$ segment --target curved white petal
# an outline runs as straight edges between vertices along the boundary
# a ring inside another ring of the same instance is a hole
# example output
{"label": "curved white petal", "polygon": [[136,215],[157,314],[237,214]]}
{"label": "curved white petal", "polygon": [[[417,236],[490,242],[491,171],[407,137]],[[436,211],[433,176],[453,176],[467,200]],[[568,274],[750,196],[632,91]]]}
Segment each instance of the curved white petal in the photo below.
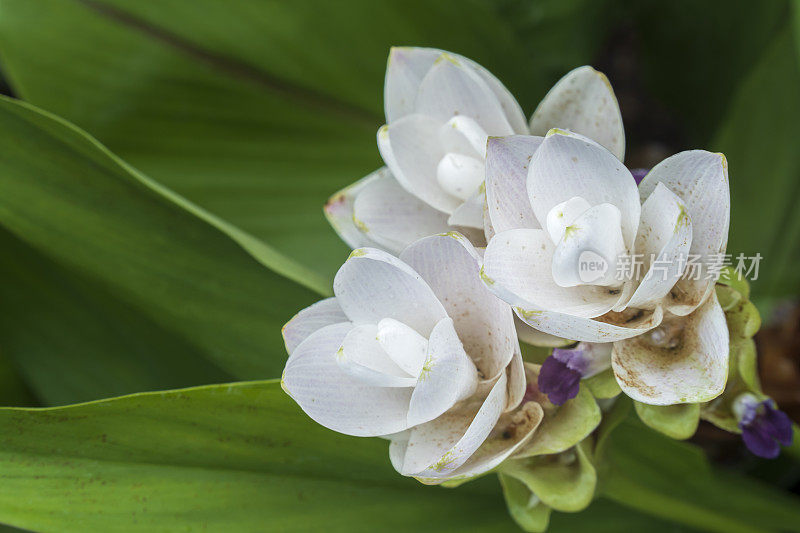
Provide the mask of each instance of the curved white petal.
{"label": "curved white petal", "polygon": [[336,361],[336,354],[347,333],[354,327],[349,322],[324,327],[311,335],[296,348],[287,362],[282,379],[282,387],[314,421],[337,432],[355,436],[376,436],[396,433],[407,429],[407,414],[412,388],[386,388],[367,385],[343,372]]}
{"label": "curved white petal", "polygon": [[617,290],[594,286],[561,287],[554,282],[552,274],[552,263],[555,247],[546,232],[541,229],[515,229],[495,235],[486,248],[482,278],[490,290],[511,305],[527,308],[547,309],[553,311],[583,317],[597,317],[612,309],[619,296]]}
{"label": "curved white petal", "polygon": [[488,437],[501,415],[506,403],[506,393],[507,379],[504,372],[495,384],[484,401],[475,405],[465,406],[461,409],[454,409],[427,423],[414,427],[411,431],[403,462],[402,474],[423,478],[440,479],[446,478],[466,461]]}
{"label": "curved white petal", "polygon": [[311,334],[325,326],[349,321],[334,296],[317,302],[299,312],[283,326],[282,333],[287,352],[291,354],[297,346]]}
{"label": "curved white petal", "polygon": [[377,325],[377,339],[383,349],[394,362],[407,373],[412,376],[419,376],[426,358],[428,349],[428,340],[408,326],[394,319],[384,318]]}
{"label": "curved white petal", "polygon": [[479,278],[480,258],[470,243],[460,234],[450,233],[426,238],[411,245],[401,254],[401,258],[414,268],[430,286],[453,320],[459,337],[483,378],[491,378],[500,374],[509,363],[518,344],[511,309],[484,286]]}
{"label": "curved white petal", "polygon": [[420,83],[442,51],[437,49],[413,47],[392,47],[389,55],[384,86],[384,104],[387,123],[391,123],[413,112],[416,98]]}
{"label": "curved white petal", "polygon": [[331,196],[324,206],[324,212],[328,221],[339,236],[350,248],[355,248],[367,246],[380,246],[361,230],[354,220],[354,203],[359,194],[367,187],[377,182],[382,182],[386,180],[395,181],[387,167],[382,167]]}
{"label": "curved white petal", "polygon": [[684,325],[678,346],[673,348],[658,347],[651,341],[650,334],[614,343],[612,366],[617,380],[625,394],[640,402],[655,405],[708,402],[721,394],[725,386],[728,373],[729,337],[725,315],[717,300],[713,291],[706,303],[689,316],[673,318]]}
{"label": "curved white petal", "polygon": [[641,255],[647,270],[639,285],[628,303],[628,307],[652,308],[667,295],[683,273],[685,263],[692,241],[692,223],[683,201],[660,182],[643,204],[640,224],[634,252]]}
{"label": "curved white petal", "polygon": [[466,116],[475,120],[488,135],[509,135],[515,133],[506,118],[505,112],[496,95],[481,76],[463,60],[451,54],[443,53],[438,57],[421,82],[415,103],[415,112],[435,118],[444,123],[455,116]]}
{"label": "curved white petal", "polygon": [[447,214],[435,209],[406,191],[388,172],[364,186],[355,197],[352,208],[351,219],[362,234],[378,244],[382,248],[398,255],[407,245],[425,236],[448,231]]}
{"label": "curved white petal", "polygon": [[530,127],[532,135],[543,135],[553,128],[559,128],[573,131],[594,140],[615,155],[620,161],[624,161],[625,145],[625,136],[621,114],[616,97],[606,76],[589,66],[582,66],[569,72],[555,84],[536,109],[530,121]]}
{"label": "curved white petal", "polygon": [[377,135],[379,151],[385,163],[402,187],[412,194],[434,208],[450,214],[461,204],[461,200],[445,192],[437,181],[437,168],[445,152],[438,141],[439,129],[443,122],[418,114],[412,114],[379,129]]}
{"label": "curved white petal", "polygon": [[512,229],[541,227],[533,212],[527,194],[527,186],[528,168],[531,158],[542,142],[544,137],[520,136],[511,136],[507,137],[493,137],[488,140],[486,155],[486,190],[487,208],[493,231],[499,233]]}
{"label": "curved white petal", "polygon": [[[540,310],[527,310],[523,308],[515,308],[518,317],[525,323],[534,328],[558,337],[580,341],[603,343],[626,339],[640,335],[658,326],[663,318],[663,311],[660,306],[652,311],[637,311],[629,317],[629,312],[619,313],[609,313],[598,319],[580,317]],[[614,320],[609,319],[614,315]]]}
{"label": "curved white petal", "polygon": [[456,209],[447,221],[452,226],[456,226],[483,229],[484,225],[484,212],[485,196],[482,186],[478,191],[464,203]]}
{"label": "curved white petal", "polygon": [[377,337],[379,328],[373,324],[357,325],[349,331],[337,353],[337,364],[348,375],[366,384],[384,387],[412,387],[417,383],[417,378],[408,374],[392,360],[383,348]]}
{"label": "curved white petal", "polygon": [[507,400],[505,411],[507,412],[516,409],[522,401],[526,391],[526,374],[524,366],[524,361],[521,354],[521,350],[517,349],[511,361],[506,369],[508,381]]}
{"label": "curved white petal", "polygon": [[427,357],[420,373],[418,381],[411,398],[408,416],[409,426],[415,426],[432,420],[451,408],[457,402],[467,398],[475,392],[478,383],[477,370],[466,353],[450,318],[444,318],[434,329],[429,340]]}
{"label": "curved white petal", "polygon": [[[578,197],[574,197],[556,206],[548,212],[545,226],[552,241],[556,244],[561,240],[565,233],[567,228],[579,217],[589,210],[591,206],[585,199]],[[600,204],[603,205],[611,205],[609,204]]]}
{"label": "curved white petal", "polygon": [[[714,262],[714,257],[726,250],[730,218],[730,198],[727,165],[724,155],[700,150],[693,150],[679,153],[664,160],[650,171],[639,186],[642,197],[650,195],[655,189],[658,183],[662,183],[683,200],[692,222],[692,239],[690,253],[702,256],[700,263]],[[713,289],[715,280],[706,280],[703,271],[697,280],[683,279],[676,284],[670,311],[684,316],[700,305]]]}
{"label": "curved white petal", "polygon": [[581,197],[592,206],[607,203],[615,206],[621,211],[622,231],[627,249],[632,249],[637,230],[641,208],[638,190],[634,178],[625,166],[610,152],[596,143],[582,136],[561,130],[551,130],[531,159],[527,183],[528,193],[533,210],[539,222],[543,223],[552,208],[574,197]]}
{"label": "curved white petal", "polygon": [[489,471],[499,465],[506,459],[522,448],[531,440],[544,418],[544,411],[541,405],[534,401],[530,401],[523,404],[512,412],[502,415],[488,438],[464,464],[450,474],[449,479],[468,479]]}
{"label": "curved white petal", "polygon": [[333,283],[334,292],[342,309],[349,319],[356,323],[376,323],[385,318],[393,318],[409,326],[425,337],[429,336],[436,323],[447,316],[444,308],[426,282],[408,265],[387,253],[377,249],[361,248],[354,251],[337,273]]}
{"label": "curved white petal", "polygon": [[623,282],[617,275],[617,264],[620,254],[624,253],[625,247],[621,231],[619,209],[611,204],[605,203],[591,207],[576,218],[567,226],[553,254],[551,269],[554,282],[561,287],[574,287],[580,285],[620,286]]}
{"label": "curved white petal", "polygon": [[[387,122],[391,122],[413,112],[416,97],[421,81],[437,59],[445,52],[438,49],[414,47],[393,47],[390,52],[387,68],[384,91],[384,101]],[[509,123],[517,134],[526,134],[528,129],[524,115],[519,105],[505,86],[487,70],[474,61],[457,54],[449,53],[469,66],[481,77],[497,98]]]}

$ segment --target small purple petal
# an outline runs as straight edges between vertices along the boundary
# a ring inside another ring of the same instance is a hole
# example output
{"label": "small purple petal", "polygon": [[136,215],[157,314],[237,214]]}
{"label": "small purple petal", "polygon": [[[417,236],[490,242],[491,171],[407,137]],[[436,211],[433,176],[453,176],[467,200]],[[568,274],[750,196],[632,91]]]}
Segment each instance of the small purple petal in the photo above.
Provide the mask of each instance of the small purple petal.
{"label": "small purple petal", "polygon": [[766,430],[767,434],[784,446],[790,446],[793,439],[793,434],[792,423],[788,416],[783,412],[774,407],[774,402],[769,401],[764,404],[766,409],[763,415],[762,427]]}
{"label": "small purple petal", "polygon": [[570,369],[580,373],[581,375],[585,372],[589,365],[590,361],[584,350],[580,348],[566,349],[561,349],[557,348],[553,350],[552,357],[565,364]]}
{"label": "small purple petal", "polygon": [[777,408],[773,400],[769,399],[760,401],[752,394],[746,393],[739,396],[734,403],[734,411],[739,419],[738,427],[742,430],[742,437],[745,444],[750,451],[756,455],[765,458],[776,458],[781,450],[779,444],[786,446],[791,444],[793,437],[792,423],[788,416]]}
{"label": "small purple petal", "polygon": [[558,350],[554,350],[554,354],[546,359],[542,365],[538,378],[538,387],[541,392],[547,394],[549,400],[556,405],[562,405],[568,400],[576,397],[579,391],[580,381],[582,376],[581,372],[570,368],[567,363],[559,359],[555,353]]}
{"label": "small purple petal", "polygon": [[635,180],[637,185],[640,184],[649,171],[649,169],[640,168],[629,169]]}
{"label": "small purple petal", "polygon": [[746,426],[742,427],[740,423],[742,431],[742,438],[747,448],[755,455],[763,458],[772,459],[776,458],[780,452],[780,448],[777,442],[761,428],[756,425]]}

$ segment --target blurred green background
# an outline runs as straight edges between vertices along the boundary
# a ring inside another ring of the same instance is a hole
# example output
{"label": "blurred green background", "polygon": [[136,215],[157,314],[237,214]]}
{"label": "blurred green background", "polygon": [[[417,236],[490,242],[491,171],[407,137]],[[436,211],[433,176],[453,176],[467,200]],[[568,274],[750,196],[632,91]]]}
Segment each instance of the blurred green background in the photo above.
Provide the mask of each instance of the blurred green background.
{"label": "blurred green background", "polygon": [[[390,45],[432,46],[460,53],[484,65],[508,86],[529,116],[551,85],[573,67],[589,63],[607,74],[618,95],[627,133],[627,166],[646,167],[675,152],[696,147],[726,153],[733,201],[729,252],[764,256],[752,295],[770,325],[759,337],[765,386],[797,419],[800,406],[800,334],[796,301],[800,288],[800,5],[797,0],[732,1],[536,0],[281,0],[0,0],[0,58],[5,92],[56,116],[5,101],[0,106],[0,356],[0,402],[4,405],[61,405],[130,393],[204,384],[279,377],[286,359],[279,327],[294,314],[330,290],[332,275],[349,253],[325,221],[321,206],[332,193],[381,166],[374,135],[382,122],[383,75]],[[716,457],[782,487],[796,484],[797,465],[742,459],[738,446],[701,431],[699,438]],[[597,511],[613,529],[620,512],[604,501]],[[107,150],[75,129],[73,124],[98,140]]]}

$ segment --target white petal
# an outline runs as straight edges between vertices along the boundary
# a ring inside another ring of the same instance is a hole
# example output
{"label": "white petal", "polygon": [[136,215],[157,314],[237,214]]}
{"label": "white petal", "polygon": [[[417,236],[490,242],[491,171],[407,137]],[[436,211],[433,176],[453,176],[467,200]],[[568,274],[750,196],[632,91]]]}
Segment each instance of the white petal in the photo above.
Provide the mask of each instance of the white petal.
{"label": "white petal", "polygon": [[287,351],[290,355],[297,346],[311,334],[325,326],[349,321],[335,298],[328,298],[317,302],[302,310],[283,326],[282,333]]}
{"label": "white petal", "polygon": [[415,426],[429,421],[439,416],[449,409],[457,402],[467,398],[475,392],[478,380],[476,368],[465,351],[454,328],[452,319],[445,317],[434,329],[429,340],[427,357],[412,395],[408,415],[409,426]]}
{"label": "white petal", "polygon": [[447,152],[455,152],[476,157],[483,161],[485,155],[488,136],[481,126],[473,119],[467,116],[460,115],[452,118],[440,128],[439,138],[444,148]]}
{"label": "white petal", "polygon": [[442,51],[430,48],[406,47],[391,47],[387,67],[384,89],[384,104],[387,123],[391,123],[413,112],[415,102],[420,83],[437,58],[441,55]]}
{"label": "white petal", "polygon": [[409,244],[427,235],[448,231],[447,214],[435,209],[409,193],[387,172],[384,176],[365,185],[356,196],[351,217],[363,235],[370,238],[385,250],[397,254]]}
{"label": "white petal", "polygon": [[525,446],[531,439],[540,425],[544,417],[544,411],[538,402],[531,401],[524,404],[519,408],[501,416],[489,437],[465,463],[449,475],[449,479],[467,479],[489,471],[499,465],[506,459]]}
{"label": "white petal", "polygon": [[506,369],[508,380],[507,401],[505,411],[507,412],[516,409],[521,403],[526,391],[526,374],[524,366],[524,362],[521,354],[521,350],[516,350],[511,362]]}
{"label": "white petal", "polygon": [[708,402],[718,396],[724,389],[728,372],[729,338],[725,315],[717,300],[713,291],[706,303],[689,316],[673,318],[684,323],[679,345],[674,348],[661,348],[652,343],[650,334],[614,343],[612,364],[616,378],[625,394],[640,402],[655,405]]}
{"label": "white petal", "polygon": [[369,386],[349,376],[341,370],[336,362],[336,354],[347,333],[354,327],[349,322],[324,327],[311,335],[296,348],[287,362],[282,379],[282,387],[310,417],[323,426],[338,432],[355,436],[376,436],[396,433],[407,429],[407,412],[411,394],[411,388],[389,388]]}
{"label": "white petal", "polygon": [[411,376],[395,363],[384,350],[377,338],[378,332],[377,326],[373,324],[365,324],[354,327],[346,336],[341,347],[337,353],[337,362],[342,370],[350,376],[364,383],[376,386],[387,387],[413,387],[417,381],[416,376]]}
{"label": "white petal", "polygon": [[[664,160],[651,170],[641,183],[639,189],[642,197],[648,196],[655,190],[657,183],[662,183],[683,200],[692,222],[692,239],[690,253],[702,255],[701,263],[711,262],[713,256],[724,252],[726,248],[730,219],[730,198],[727,165],[724,155],[700,150],[693,150],[679,153]],[[682,280],[677,283],[675,294],[676,298],[669,310],[677,314],[685,315],[701,304],[714,287],[714,282],[705,279],[702,272],[699,280]]]}
{"label": "white petal", "polygon": [[632,248],[639,221],[641,205],[635,180],[629,171],[612,153],[590,140],[575,134],[559,130],[551,130],[531,159],[527,183],[530,201],[537,219],[543,223],[552,208],[574,197],[582,197],[592,206],[607,203],[614,205],[621,211],[623,237],[627,248]]}
{"label": "white petal", "polygon": [[442,122],[417,114],[412,114],[379,129],[377,137],[379,150],[384,161],[402,187],[412,194],[434,208],[449,214],[460,204],[461,200],[445,192],[437,182],[437,169],[440,161],[445,154],[441,145],[438,141],[438,132]]}
{"label": "white petal", "polygon": [[408,326],[396,320],[389,318],[385,318],[378,323],[377,338],[383,349],[394,362],[407,373],[412,376],[419,376],[427,355],[428,345],[428,340]]}
{"label": "white petal", "polygon": [[344,313],[355,323],[376,323],[385,318],[393,318],[409,326],[426,338],[436,324],[447,315],[441,304],[425,281],[411,267],[387,253],[376,249],[363,248],[355,250],[337,273],[334,282],[334,292]]}
{"label": "white petal", "polygon": [[486,162],[486,195],[488,212],[494,232],[498,233],[511,229],[541,227],[533,212],[527,194],[527,186],[528,168],[531,158],[543,140],[544,137],[518,136],[490,138],[487,145]]}
{"label": "white petal", "polygon": [[448,220],[448,223],[452,226],[469,227],[479,229],[483,229],[484,225],[484,212],[485,196],[482,187],[476,193],[463,204],[455,210]]}
{"label": "white petal", "polygon": [[574,340],[561,338],[535,329],[524,322],[515,314],[515,321],[518,337],[521,342],[535,346],[542,347],[563,347],[574,343]]}
{"label": "white petal", "polygon": [[483,378],[491,378],[501,373],[509,363],[518,344],[511,309],[503,302],[492,294],[479,280],[480,258],[470,243],[462,236],[456,233],[433,236],[415,242],[401,254],[401,258],[414,268],[430,286],[453,320],[459,337]]}
{"label": "white petal", "polygon": [[[392,47],[390,54],[385,82],[384,97],[387,122],[391,122],[413,112],[413,108],[420,83],[436,60],[445,51],[429,48],[405,47]],[[499,102],[510,124],[516,133],[525,134],[528,130],[524,115],[519,105],[505,86],[487,70],[475,62],[458,54],[448,53],[472,68],[491,90]]]}
{"label": "white petal", "polygon": [[[692,240],[692,223],[683,201],[660,182],[643,204],[640,225],[635,248],[636,254],[642,254],[645,264],[649,267],[636,290],[627,305],[631,307],[652,308],[667,295],[683,273],[683,266],[689,253]],[[650,257],[655,257],[655,262],[650,262]]]}
{"label": "white petal", "polygon": [[551,271],[556,284],[562,287],[573,287],[581,285],[621,286],[623,281],[617,275],[617,259],[626,251],[621,231],[619,209],[613,205],[605,203],[589,208],[566,227],[553,255]]}
{"label": "white petal", "polygon": [[611,366],[613,343],[580,343],[579,348],[583,350],[585,355],[590,361],[588,367],[583,373],[583,380],[596,375],[610,368]]}
{"label": "white petal", "polygon": [[437,182],[445,192],[461,200],[465,201],[477,191],[484,179],[484,165],[483,160],[470,156],[451,152],[444,155],[437,165],[436,174]]}
{"label": "white petal", "polygon": [[446,122],[454,116],[461,115],[474,119],[488,135],[497,136],[509,135],[515,133],[509,124],[499,100],[481,76],[462,60],[453,55],[445,53],[439,56],[421,82],[415,104],[415,112],[435,118],[442,122]]}
{"label": "white petal", "polygon": [[351,248],[378,245],[359,228],[354,219],[354,203],[359,194],[368,186],[378,182],[389,180],[394,181],[392,174],[385,166],[334,194],[327,202],[324,207],[324,212],[329,222],[341,239]]}
{"label": "white petal", "polygon": [[478,409],[472,408],[451,411],[430,422],[423,424],[412,429],[405,455],[402,474],[425,478],[446,478],[469,458],[487,438],[505,408],[507,379],[504,373],[498,380]]}
{"label": "white petal", "polygon": [[594,140],[615,155],[620,161],[624,160],[625,140],[622,118],[616,97],[606,76],[589,66],[583,66],[573,70],[563,77],[548,93],[539,105],[533,115],[530,124],[531,133],[535,135],[543,135],[552,128],[560,128],[576,132]]}
{"label": "white petal", "polygon": [[570,226],[576,219],[591,208],[590,204],[582,198],[578,197],[574,197],[556,206],[547,214],[546,223],[546,228],[550,237],[554,244],[558,244],[566,232],[566,228]]}
{"label": "white petal", "polygon": [[482,276],[489,289],[511,305],[526,308],[545,309],[577,316],[590,317],[600,316],[611,309],[619,297],[616,291],[594,286],[560,287],[554,282],[551,267],[555,248],[546,232],[541,229],[515,229],[495,235],[485,250]]}
{"label": "white petal", "polygon": [[[652,311],[637,311],[633,317],[627,317],[627,310],[619,320],[612,322],[580,317],[540,310],[528,310],[521,308],[515,308],[518,317],[527,324],[534,328],[558,337],[580,341],[605,343],[633,337],[640,335],[658,326],[663,318],[663,311],[661,306]],[[610,314],[602,316],[602,320],[608,320]]]}

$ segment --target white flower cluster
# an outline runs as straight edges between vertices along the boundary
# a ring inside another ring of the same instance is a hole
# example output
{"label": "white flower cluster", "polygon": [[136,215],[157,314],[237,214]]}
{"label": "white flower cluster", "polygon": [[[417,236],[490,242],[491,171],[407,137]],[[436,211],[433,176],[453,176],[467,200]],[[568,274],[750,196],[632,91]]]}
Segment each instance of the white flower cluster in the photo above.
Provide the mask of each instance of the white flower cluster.
{"label": "white flower cluster", "polygon": [[[581,340],[580,350],[556,357],[578,380],[611,367],[620,389],[635,400],[654,405],[706,402],[722,393],[728,372],[729,339],[725,317],[715,295],[713,278],[685,278],[685,256],[716,257],[725,252],[729,222],[729,191],[725,156],[698,150],[679,153],[654,166],[639,185],[623,162],[625,138],[618,104],[607,78],[590,67],[576,68],[557,83],[540,104],[528,123],[511,93],[488,71],[465,57],[433,49],[396,48],[391,51],[385,83],[386,125],[378,130],[378,146],[386,166],[331,197],[325,211],[337,233],[355,250],[336,276],[333,297],[301,311],[283,330],[289,356],[282,382],[286,391],[315,421],[343,434],[389,438],[391,462],[399,472],[432,483],[472,477],[493,469],[508,458],[568,451],[599,424],[599,409],[591,393],[568,392],[557,371],[523,362],[519,341],[557,346]],[[649,258],[636,275],[619,278],[617,260],[627,255]],[[547,399],[539,373],[549,387],[571,404]]]}

